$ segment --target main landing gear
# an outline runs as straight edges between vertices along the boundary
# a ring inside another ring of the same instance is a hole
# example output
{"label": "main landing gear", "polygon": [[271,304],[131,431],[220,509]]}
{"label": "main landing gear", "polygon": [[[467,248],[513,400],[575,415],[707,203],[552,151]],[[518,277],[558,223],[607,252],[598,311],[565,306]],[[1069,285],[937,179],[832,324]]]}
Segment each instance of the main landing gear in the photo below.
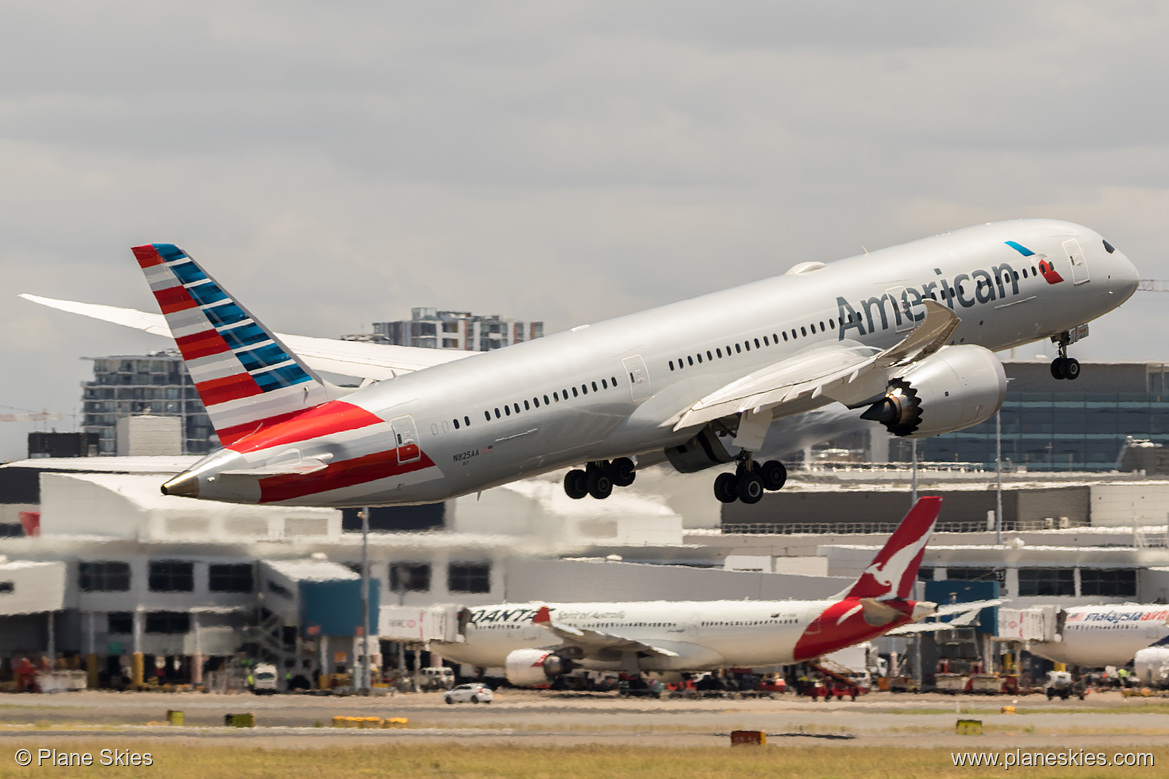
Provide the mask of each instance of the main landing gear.
{"label": "main landing gear", "polygon": [[1067,348],[1071,340],[1070,333],[1064,332],[1051,338],[1056,344],[1060,355],[1050,364],[1052,378],[1059,380],[1074,380],[1079,377],[1081,370],[1079,362],[1075,359],[1067,357]]}
{"label": "main landing gear", "polygon": [[781,462],[774,460],[767,461],[762,464],[756,463],[748,452],[737,457],[738,462],[735,473],[723,473],[716,477],[714,484],[714,494],[721,503],[731,503],[739,499],[746,504],[753,504],[760,501],[765,491],[777,491],[784,486],[787,476],[786,468]]}
{"label": "main landing gear", "polygon": [[605,499],[611,494],[614,487],[626,487],[633,483],[636,475],[634,462],[629,458],[623,457],[610,461],[597,461],[588,463],[585,469],[572,469],[566,475],[564,481],[565,492],[571,499],[583,499],[587,494],[597,499]]}

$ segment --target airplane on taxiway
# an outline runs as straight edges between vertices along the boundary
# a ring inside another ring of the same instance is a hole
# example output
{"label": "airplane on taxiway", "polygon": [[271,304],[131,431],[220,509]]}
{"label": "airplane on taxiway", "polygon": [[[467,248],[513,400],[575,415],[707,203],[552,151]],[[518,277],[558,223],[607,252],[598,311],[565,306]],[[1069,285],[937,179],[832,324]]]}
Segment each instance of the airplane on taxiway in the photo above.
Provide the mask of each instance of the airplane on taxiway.
{"label": "airplane on taxiway", "polygon": [[[1092,229],[1064,221],[1030,219],[976,226],[831,263],[803,262],[780,276],[481,354],[285,336],[270,331],[181,249],[168,243],[133,248],[163,315],[24,295],[28,300],[174,337],[223,446],[161,486],[164,494],[229,502],[354,507],[440,502],[540,473],[568,468],[563,487],[572,498],[606,498],[614,487],[632,484],[637,468],[666,460],[684,474],[735,462],[713,481],[719,501],[754,503],[787,479],[781,461],[754,461],[771,421],[837,403],[901,436],[926,437],[970,427],[994,415],[1007,389],[1004,370],[992,352],[1051,337],[1059,349],[1052,376],[1074,380],[1081,370],[1066,348],[1087,333],[1086,323],[1118,307],[1137,289],[1138,273],[1130,261]],[[364,379],[360,388],[332,385],[317,370]]]}
{"label": "airplane on taxiway", "polygon": [[[934,603],[909,601],[922,556],[940,510],[941,497],[921,497],[860,577],[836,598],[820,600],[498,604],[474,607],[466,618],[465,641],[435,647],[444,658],[483,668],[504,668],[509,682],[521,686],[543,685],[578,669],[663,674],[703,671],[727,667],[758,667],[801,662],[908,627],[915,632],[950,629],[975,617],[981,609],[1001,601],[953,604],[938,608]],[[934,614],[959,614],[954,622],[912,624]]]}

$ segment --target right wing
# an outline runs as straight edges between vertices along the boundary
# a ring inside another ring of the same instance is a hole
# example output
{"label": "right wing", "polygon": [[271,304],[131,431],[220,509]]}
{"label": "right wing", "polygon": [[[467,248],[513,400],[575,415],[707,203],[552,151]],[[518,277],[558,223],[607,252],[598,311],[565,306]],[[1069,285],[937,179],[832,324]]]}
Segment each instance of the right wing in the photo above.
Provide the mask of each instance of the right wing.
{"label": "right wing", "polygon": [[580,648],[586,657],[603,650],[613,650],[619,652],[633,652],[659,655],[669,657],[677,657],[678,653],[668,649],[603,631],[573,626],[552,622],[548,606],[543,606],[533,619],[533,623],[551,632],[565,644]]}
{"label": "right wing", "polygon": [[[314,370],[377,381],[394,378],[399,375],[471,356],[478,353],[337,340],[325,338],[280,334],[276,336]],[[163,315],[131,309],[46,298],[22,292],[19,297],[44,306],[144,331],[156,335],[172,337]]]}
{"label": "right wing", "polygon": [[823,396],[853,409],[879,398],[886,390],[889,369],[907,365],[934,353],[944,345],[960,321],[953,312],[928,298],[924,303],[926,314],[924,320],[899,343],[883,351],[848,340],[811,349],[754,372],[719,389],[669,418],[663,425],[680,431],[737,414],[770,412],[768,420],[809,410],[808,402]]}

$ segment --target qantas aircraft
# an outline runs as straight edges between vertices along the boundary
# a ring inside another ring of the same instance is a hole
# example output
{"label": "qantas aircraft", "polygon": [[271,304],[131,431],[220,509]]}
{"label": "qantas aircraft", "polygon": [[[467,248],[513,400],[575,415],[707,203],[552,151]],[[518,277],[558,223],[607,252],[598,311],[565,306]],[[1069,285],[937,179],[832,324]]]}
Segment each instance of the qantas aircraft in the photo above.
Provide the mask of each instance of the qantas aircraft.
{"label": "qantas aircraft", "polygon": [[[837,403],[901,436],[924,437],[966,428],[992,417],[1003,400],[1007,380],[993,352],[1050,337],[1059,347],[1051,372],[1056,379],[1075,379],[1081,368],[1066,348],[1087,333],[1086,323],[1121,305],[1137,288],[1138,272],[1125,256],[1089,227],[1037,218],[976,226],[832,263],[803,262],[776,277],[474,356],[465,353],[285,336],[270,331],[183,251],[170,243],[133,248],[163,315],[26,296],[40,303],[174,337],[223,446],[162,486],[164,494],[231,502],[323,506],[372,506],[439,502],[536,474],[569,468],[563,484],[569,496],[603,498],[634,480],[636,468],[665,459],[683,474],[736,463],[713,481],[719,501],[753,503],[784,484],[787,472],[780,461],[754,461],[771,421]],[[335,386],[315,371],[363,378],[361,388]]]}
{"label": "qantas aircraft", "polygon": [[1059,642],[1030,642],[1028,651],[1054,661],[1077,666],[1092,668],[1110,665],[1123,666],[1133,660],[1138,651],[1154,645],[1169,642],[1169,606],[1154,604],[1125,604],[1074,607],[1062,611],[1059,618],[1061,626]]}
{"label": "qantas aircraft", "polygon": [[[956,604],[938,609],[934,603],[909,601],[921,559],[940,509],[941,497],[922,497],[855,583],[833,600],[503,604],[472,608],[463,643],[442,645],[443,657],[482,668],[504,668],[509,682],[523,686],[545,684],[576,669],[622,671],[630,674],[696,672],[726,667],[755,667],[802,662],[887,633],[911,624],[937,612],[974,614],[994,602]],[[953,624],[939,623],[934,629],[951,628]]]}

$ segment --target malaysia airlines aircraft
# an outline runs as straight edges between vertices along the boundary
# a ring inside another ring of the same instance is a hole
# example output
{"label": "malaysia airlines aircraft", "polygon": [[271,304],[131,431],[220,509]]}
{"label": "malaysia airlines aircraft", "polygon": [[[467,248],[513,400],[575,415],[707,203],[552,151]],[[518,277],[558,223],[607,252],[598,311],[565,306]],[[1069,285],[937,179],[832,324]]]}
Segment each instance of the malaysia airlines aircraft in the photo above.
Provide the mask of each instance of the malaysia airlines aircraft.
{"label": "malaysia airlines aircraft", "polygon": [[1054,661],[1084,667],[1123,666],[1134,659],[1138,651],[1154,645],[1169,642],[1169,606],[1156,604],[1125,604],[1074,607],[1062,611],[1061,620],[1060,641],[1029,643],[1028,651]]}
{"label": "malaysia airlines aircraft", "polygon": [[[1097,233],[1074,223],[1037,218],[976,226],[832,263],[803,262],[780,276],[478,355],[280,335],[267,329],[182,250],[168,243],[133,248],[163,315],[26,296],[44,304],[174,337],[223,446],[162,486],[167,495],[243,503],[332,506],[417,504],[442,501],[544,472],[568,468],[564,485],[569,496],[602,498],[633,481],[637,467],[666,459],[683,474],[736,462],[713,482],[718,500],[756,502],[787,479],[782,462],[753,460],[772,421],[838,402],[899,436],[924,437],[966,428],[992,417],[1003,400],[1007,380],[993,352],[1050,337],[1060,348],[1052,376],[1074,380],[1081,370],[1066,348],[1087,332],[1085,323],[1116,308],[1136,290],[1139,275],[1130,261]],[[315,370],[363,378],[361,388],[335,387]]]}
{"label": "malaysia airlines aircraft", "polygon": [[[504,668],[509,682],[522,686],[545,684],[576,669],[622,671],[630,674],[696,672],[727,667],[757,667],[802,662],[879,636],[911,624],[935,613],[976,612],[994,602],[957,604],[939,610],[934,603],[909,601],[922,556],[940,509],[941,497],[922,497],[859,578],[843,593],[831,600],[502,604],[472,608],[463,643],[443,645],[440,651],[445,658],[483,668]],[[949,629],[953,624],[938,623],[933,629]]]}

